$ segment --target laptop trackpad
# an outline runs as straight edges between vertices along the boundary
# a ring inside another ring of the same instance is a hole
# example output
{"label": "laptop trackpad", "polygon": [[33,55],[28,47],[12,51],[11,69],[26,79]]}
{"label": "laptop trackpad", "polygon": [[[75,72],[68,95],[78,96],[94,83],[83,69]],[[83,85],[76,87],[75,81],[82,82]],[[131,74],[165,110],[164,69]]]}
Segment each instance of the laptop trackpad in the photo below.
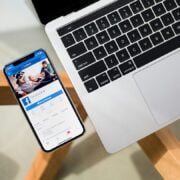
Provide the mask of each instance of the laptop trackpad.
{"label": "laptop trackpad", "polygon": [[150,110],[158,123],[161,124],[166,123],[166,122],[171,120],[175,120],[175,118],[179,118],[180,112],[180,51],[176,51],[176,52],[172,54],[153,65],[141,71],[134,75],[134,78]]}

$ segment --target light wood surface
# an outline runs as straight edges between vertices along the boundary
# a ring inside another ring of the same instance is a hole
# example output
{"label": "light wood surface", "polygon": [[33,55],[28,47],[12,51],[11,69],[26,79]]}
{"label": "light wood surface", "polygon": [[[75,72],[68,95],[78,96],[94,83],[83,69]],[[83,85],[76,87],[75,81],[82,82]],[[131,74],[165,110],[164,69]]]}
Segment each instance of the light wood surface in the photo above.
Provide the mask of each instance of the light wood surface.
{"label": "light wood surface", "polygon": [[164,179],[171,180],[179,180],[180,178],[180,142],[175,136],[168,128],[165,128],[143,139],[138,142],[141,147],[146,154],[154,165],[155,167]]}
{"label": "light wood surface", "polygon": [[[152,163],[157,170],[165,180],[180,180],[180,142],[167,127],[157,132],[144,138],[138,142],[140,146]],[[71,142],[62,148],[61,148],[51,153],[46,153],[41,151],[37,152],[37,154],[27,175],[25,179],[30,180],[53,180],[57,174],[60,170],[63,164],[63,162],[70,148]],[[87,115],[73,87],[71,82],[68,77],[65,73],[61,73],[60,76],[71,97],[77,108],[79,113],[83,120],[86,119]],[[0,105],[7,104],[17,104],[13,97],[11,93],[7,83],[1,71],[0,72]],[[8,93],[9,96],[7,96],[7,91]]]}
{"label": "light wood surface", "polygon": [[4,75],[2,71],[0,71],[0,105],[13,105],[17,104],[17,102],[13,95],[9,86]]}
{"label": "light wood surface", "polygon": [[55,151],[50,153],[46,153],[40,150],[37,154],[27,174],[25,178],[25,180],[54,180],[56,176],[62,167],[63,165],[64,160],[66,157],[66,156],[70,149],[71,143],[70,143]]}

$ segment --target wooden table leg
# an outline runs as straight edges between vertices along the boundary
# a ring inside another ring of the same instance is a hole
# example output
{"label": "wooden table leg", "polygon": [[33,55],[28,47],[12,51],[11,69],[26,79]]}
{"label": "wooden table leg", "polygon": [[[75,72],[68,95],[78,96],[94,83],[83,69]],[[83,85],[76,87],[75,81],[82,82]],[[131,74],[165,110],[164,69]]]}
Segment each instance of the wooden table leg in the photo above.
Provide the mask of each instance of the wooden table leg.
{"label": "wooden table leg", "polygon": [[145,153],[149,158],[153,164],[154,166],[164,179],[169,180],[179,180],[180,178],[180,142],[175,136],[168,128],[164,128],[151,135],[148,136],[138,142],[140,146]]}
{"label": "wooden table leg", "polygon": [[71,142],[63,147],[55,151],[50,153],[46,153],[42,151],[39,151],[36,156],[25,178],[27,180],[51,180],[55,179],[56,176],[62,167],[63,166],[63,162],[70,149],[71,145]]}
{"label": "wooden table leg", "polygon": [[17,102],[12,93],[8,84],[4,75],[0,69],[0,105],[13,105],[17,104]]}

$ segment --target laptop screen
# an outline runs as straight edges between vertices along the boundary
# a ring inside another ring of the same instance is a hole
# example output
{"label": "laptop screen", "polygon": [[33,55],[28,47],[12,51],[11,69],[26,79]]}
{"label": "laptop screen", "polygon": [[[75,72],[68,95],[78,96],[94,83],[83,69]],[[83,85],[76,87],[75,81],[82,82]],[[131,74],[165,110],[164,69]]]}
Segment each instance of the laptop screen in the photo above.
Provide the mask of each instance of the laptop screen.
{"label": "laptop screen", "polygon": [[64,16],[74,11],[80,10],[81,9],[95,2],[100,1],[98,0],[32,0],[36,10],[40,19],[41,23],[46,24],[51,21],[61,16]]}

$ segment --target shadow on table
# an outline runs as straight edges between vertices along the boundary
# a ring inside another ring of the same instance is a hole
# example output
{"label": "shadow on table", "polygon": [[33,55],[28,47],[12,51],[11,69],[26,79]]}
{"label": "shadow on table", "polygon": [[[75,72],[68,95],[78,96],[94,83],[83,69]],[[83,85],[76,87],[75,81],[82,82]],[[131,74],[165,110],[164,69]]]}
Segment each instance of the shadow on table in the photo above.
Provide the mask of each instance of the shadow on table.
{"label": "shadow on table", "polygon": [[[63,167],[60,171],[60,173],[57,178],[58,179],[62,179],[67,175],[70,173],[80,174],[82,172],[86,170],[92,166],[103,160],[109,156],[109,155],[104,149],[96,133],[94,133],[91,135],[82,142],[77,144],[76,146],[72,148],[69,154],[65,160],[64,166]],[[66,160],[69,163],[67,164],[66,165]]]}
{"label": "shadow on table", "polygon": [[[142,180],[161,180],[163,179],[150,161],[142,151],[138,151],[134,153],[133,153],[131,157],[134,164]],[[180,130],[179,132],[180,126],[180,120],[178,120],[170,125],[169,127],[176,136],[179,140],[180,138]]]}
{"label": "shadow on table", "polygon": [[[64,165],[60,171],[58,177],[57,175],[57,180],[63,179],[67,176],[71,174],[73,174],[77,175],[87,170],[98,163],[104,160],[110,156],[104,149],[96,133],[94,133],[87,138],[83,141],[72,148],[69,154],[65,160],[65,161]],[[158,173],[146,156],[140,149],[139,151],[135,151],[131,156],[132,162],[134,165],[138,173],[140,178],[138,179],[143,180],[162,180],[161,176]]]}
{"label": "shadow on table", "polygon": [[177,138],[178,139],[180,140],[180,120],[175,121],[177,122],[172,123],[169,127],[175,135]]}
{"label": "shadow on table", "polygon": [[153,166],[153,165],[143,152],[140,150],[135,152],[131,155],[132,163],[134,163],[134,167],[135,167],[139,175],[141,180],[162,180],[162,177],[160,175]]}
{"label": "shadow on table", "polygon": [[1,153],[0,154],[0,179],[3,180],[11,180],[15,179],[16,174],[17,175],[19,168],[18,164],[14,161],[5,155]]}

